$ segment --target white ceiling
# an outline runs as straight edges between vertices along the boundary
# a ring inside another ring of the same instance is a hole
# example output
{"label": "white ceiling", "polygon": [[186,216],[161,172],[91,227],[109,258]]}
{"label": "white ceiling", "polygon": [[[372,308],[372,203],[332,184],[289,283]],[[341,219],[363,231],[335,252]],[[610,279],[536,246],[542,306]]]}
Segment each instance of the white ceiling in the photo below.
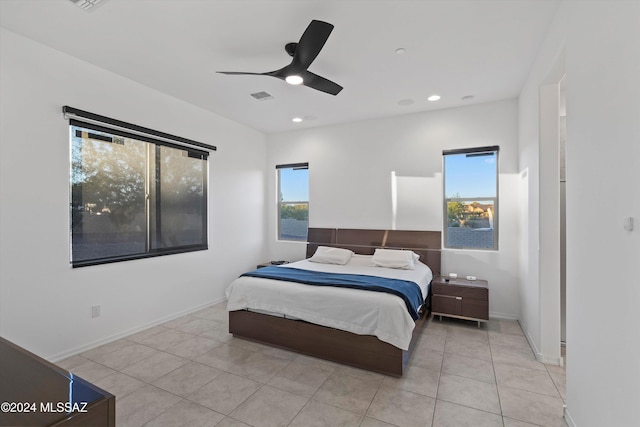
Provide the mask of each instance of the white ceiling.
{"label": "white ceiling", "polygon": [[[517,97],[561,0],[153,0],[106,0],[88,11],[80,9],[69,0],[0,0],[0,26],[215,113],[267,133],[425,111]],[[215,71],[273,71],[289,63],[291,59],[284,50],[286,42],[297,42],[312,18],[326,21],[336,26],[323,49],[309,70],[343,86],[344,90],[335,97],[306,87],[289,85],[279,79],[263,76],[227,76]],[[275,99],[256,101],[250,93],[268,91]],[[428,102],[427,97],[435,93],[443,96],[439,102]],[[301,124],[291,122],[294,116],[307,117]],[[401,47],[407,50],[402,56],[394,52]],[[474,96],[472,100],[461,100],[468,95]]]}

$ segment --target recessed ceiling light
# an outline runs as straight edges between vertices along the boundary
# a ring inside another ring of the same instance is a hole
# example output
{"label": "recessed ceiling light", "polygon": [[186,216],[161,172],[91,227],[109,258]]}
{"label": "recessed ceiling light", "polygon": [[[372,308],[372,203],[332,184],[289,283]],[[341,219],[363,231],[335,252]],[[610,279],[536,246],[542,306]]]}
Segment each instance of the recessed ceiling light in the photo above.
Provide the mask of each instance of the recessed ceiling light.
{"label": "recessed ceiling light", "polygon": [[304,120],[300,117],[294,117],[292,120],[293,122],[298,123],[302,122]]}
{"label": "recessed ceiling light", "polygon": [[286,82],[292,85],[298,85],[302,83],[303,83],[303,78],[297,75],[290,75],[292,76],[287,76],[285,79]]}
{"label": "recessed ceiling light", "polygon": [[399,48],[395,50],[395,53],[400,55],[405,53],[406,51],[406,49],[404,48]]}
{"label": "recessed ceiling light", "polygon": [[472,100],[475,97],[472,95],[466,95],[468,96],[463,96],[461,99],[461,100],[466,101]]}
{"label": "recessed ceiling light", "polygon": [[430,96],[426,99],[429,101],[431,101],[431,102],[440,100],[441,97],[438,95],[435,94]]}

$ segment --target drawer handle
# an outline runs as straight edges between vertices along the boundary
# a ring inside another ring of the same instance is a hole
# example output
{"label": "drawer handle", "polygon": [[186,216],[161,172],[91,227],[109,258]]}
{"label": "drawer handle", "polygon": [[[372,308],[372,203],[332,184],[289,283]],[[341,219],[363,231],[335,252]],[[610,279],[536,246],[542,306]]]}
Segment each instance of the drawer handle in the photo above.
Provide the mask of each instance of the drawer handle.
{"label": "drawer handle", "polygon": [[451,298],[451,299],[455,298],[457,300],[462,300],[463,298],[459,296],[445,295],[438,294],[434,294],[434,296],[436,296],[446,298]]}

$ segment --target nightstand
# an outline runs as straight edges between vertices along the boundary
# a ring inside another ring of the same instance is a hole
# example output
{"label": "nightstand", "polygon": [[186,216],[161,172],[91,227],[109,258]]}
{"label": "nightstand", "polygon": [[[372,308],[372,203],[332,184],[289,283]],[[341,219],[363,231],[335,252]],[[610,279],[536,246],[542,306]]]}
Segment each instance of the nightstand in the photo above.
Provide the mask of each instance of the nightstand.
{"label": "nightstand", "polygon": [[269,266],[280,265],[288,264],[290,262],[286,261],[283,261],[278,264],[273,264],[273,262],[272,261],[268,261],[257,265],[257,269]]}
{"label": "nightstand", "polygon": [[432,311],[433,315],[443,316],[476,321],[477,321],[480,328],[480,322],[485,322],[489,320],[488,297],[488,282],[485,280],[468,280],[460,278],[453,279],[448,277],[438,276],[432,280]]}

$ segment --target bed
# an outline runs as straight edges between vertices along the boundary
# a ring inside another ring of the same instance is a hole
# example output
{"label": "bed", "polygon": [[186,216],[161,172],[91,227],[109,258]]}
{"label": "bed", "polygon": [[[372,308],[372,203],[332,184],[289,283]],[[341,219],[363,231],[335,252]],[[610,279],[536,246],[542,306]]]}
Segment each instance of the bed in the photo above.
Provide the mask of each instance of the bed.
{"label": "bed", "polygon": [[[345,266],[334,266],[305,260],[282,266],[289,272],[304,270],[333,272],[337,268],[339,272],[352,275],[388,277],[418,284],[424,304],[412,311],[407,300],[395,295],[349,287],[313,286],[269,278],[267,270],[283,271],[274,266],[263,270],[267,277],[241,276],[228,287],[229,332],[235,336],[260,342],[333,361],[394,376],[402,376],[416,340],[430,312],[430,279],[440,274],[440,232],[425,231],[372,230],[311,228],[308,235],[307,258],[315,254],[319,247],[343,248],[355,253]],[[413,270],[372,267],[371,257],[377,249],[410,250],[418,256]],[[346,318],[339,317],[345,314],[350,315]],[[357,323],[363,318],[364,324]]]}

